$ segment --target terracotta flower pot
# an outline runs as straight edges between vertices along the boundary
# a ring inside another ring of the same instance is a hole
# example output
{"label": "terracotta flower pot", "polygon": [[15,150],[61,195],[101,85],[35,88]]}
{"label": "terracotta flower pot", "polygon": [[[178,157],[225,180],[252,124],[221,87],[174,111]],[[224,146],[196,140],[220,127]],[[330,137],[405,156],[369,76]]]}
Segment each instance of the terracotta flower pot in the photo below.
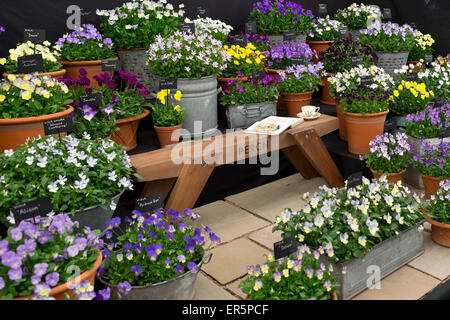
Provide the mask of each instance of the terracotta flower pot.
{"label": "terracotta flower pot", "polygon": [[322,78],[322,82],[323,86],[322,91],[321,103],[329,105],[336,105],[336,101],[335,97],[330,96],[330,84],[328,80],[328,78],[335,75],[336,74],[328,74],[328,76]]}
{"label": "terracotta flower pot", "polygon": [[344,111],[345,124],[347,132],[348,142],[348,149],[350,153],[364,155],[368,153],[370,149],[369,143],[378,135],[382,135],[384,131],[384,125],[388,111],[372,114],[367,114],[364,116],[361,114],[346,112]]}
{"label": "terracotta flower pot", "polygon": [[173,132],[182,128],[182,124],[179,125],[170,127],[159,127],[154,125],[155,130],[157,134],[159,141],[162,147],[174,144],[176,144],[179,142],[180,132],[176,133]]}
{"label": "terracotta flower pot", "polygon": [[305,106],[310,105],[311,99],[312,99],[313,91],[309,91],[309,92],[289,94],[282,92],[280,92],[280,97],[283,102],[284,105],[286,106],[290,117],[297,117],[298,114],[302,112],[302,107]]}
{"label": "terracotta flower pot", "polygon": [[114,142],[127,148],[126,151],[130,151],[136,148],[137,145],[136,140],[136,136],[139,125],[141,120],[149,115],[149,110],[142,108],[143,112],[142,114],[131,118],[117,120],[116,124],[119,129],[119,131],[114,132],[110,137]]}
{"label": "terracotta flower pot", "polygon": [[[95,274],[102,262],[102,255],[100,251],[98,257],[94,263],[94,267],[92,269],[88,270],[83,273],[78,277],[69,282],[62,285],[56,287],[51,290],[50,295],[57,300],[63,300],[67,299],[66,292],[72,301],[77,299],[72,293],[72,289],[69,288],[69,285],[73,285],[76,284],[81,283],[87,279],[93,286],[95,279]],[[31,299],[35,295],[29,295],[31,296],[13,298],[15,300],[26,300]]]}
{"label": "terracotta flower pot", "polygon": [[[10,149],[16,150],[21,144],[25,143],[28,138],[33,137],[37,138],[39,135],[44,136],[44,130],[43,123],[47,121],[68,117],[74,110],[71,106],[66,106],[66,110],[57,113],[35,117],[8,119],[0,119],[0,154],[5,150]],[[61,135],[65,135],[63,132]]]}
{"label": "terracotta flower pot", "polygon": [[[98,88],[99,86],[96,80],[94,80],[94,76],[98,76],[103,73],[102,70],[102,60],[95,60],[91,61],[58,61],[63,65],[66,70],[66,77],[71,77],[78,80],[79,75],[79,71],[81,68],[85,69],[87,73],[86,77],[90,79],[90,83],[89,88],[96,87]],[[118,57],[111,59],[104,59],[107,60],[118,60]],[[108,72],[112,75],[114,72]]]}
{"label": "terracotta flower pot", "polygon": [[[334,42],[335,41],[317,41],[307,40],[306,42],[313,51],[316,51],[317,55],[318,55],[322,52],[326,51]],[[316,65],[318,62],[318,58],[317,60],[314,56],[313,59],[313,61]]]}
{"label": "terracotta flower pot", "polygon": [[[41,73],[37,74],[40,76],[49,76],[55,79],[57,79],[65,76],[66,72],[66,69],[63,69],[55,72]],[[21,78],[25,76],[24,74],[13,74],[16,76]],[[6,78],[8,77],[8,75],[7,73],[3,73],[3,77]]]}
{"label": "terracotta flower pot", "polygon": [[347,132],[344,115],[344,112],[339,102],[336,102],[336,109],[339,122],[339,131],[340,139],[344,141],[346,141],[348,140],[347,136]]}
{"label": "terracotta flower pot", "polygon": [[[406,170],[406,169],[399,173],[395,173],[385,174],[387,178],[388,181],[395,184],[403,179],[403,176]],[[375,173],[372,167],[370,169],[373,174],[375,179],[378,180],[382,177],[384,173]]]}
{"label": "terracotta flower pot", "polygon": [[448,224],[443,224],[436,221],[425,215],[425,219],[432,225],[432,240],[436,243],[442,246],[449,247],[450,249],[450,225]]}
{"label": "terracotta flower pot", "polygon": [[248,77],[238,78],[227,78],[217,77],[217,81],[223,90],[228,89],[226,90],[230,90],[231,87],[227,85],[227,82],[231,80],[235,81],[236,82],[246,82],[248,79]]}
{"label": "terracotta flower pot", "polygon": [[423,65],[420,67],[417,66],[417,63],[418,65],[420,61],[408,61],[407,64],[409,66],[411,64],[415,66],[414,71],[418,71],[417,72],[421,71],[425,69],[425,65]]}
{"label": "terracotta flower pot", "polygon": [[430,199],[432,195],[436,194],[437,192],[440,188],[440,182],[443,181],[450,179],[450,178],[438,178],[432,177],[422,174],[421,174],[425,190],[425,194],[427,199]]}

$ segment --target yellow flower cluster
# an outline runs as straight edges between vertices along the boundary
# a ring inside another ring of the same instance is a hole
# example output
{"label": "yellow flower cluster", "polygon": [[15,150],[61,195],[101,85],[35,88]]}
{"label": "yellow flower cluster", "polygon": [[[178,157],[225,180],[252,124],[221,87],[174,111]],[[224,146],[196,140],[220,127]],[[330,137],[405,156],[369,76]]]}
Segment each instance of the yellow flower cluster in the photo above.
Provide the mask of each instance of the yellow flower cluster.
{"label": "yellow flower cluster", "polygon": [[425,35],[420,32],[419,32],[416,37],[416,39],[415,37],[416,45],[421,47],[424,50],[432,46],[435,42],[436,41],[432,38],[430,34],[425,34]]}
{"label": "yellow flower cluster", "polygon": [[63,83],[51,78],[47,76],[39,77],[34,77],[30,75],[25,75],[23,78],[17,77],[11,74],[8,77],[9,82],[3,82],[0,86],[0,102],[5,101],[5,94],[11,90],[11,86],[19,89],[19,96],[24,100],[30,100],[33,94],[36,94],[45,98],[48,99],[52,96],[51,90],[59,88],[65,94],[69,92],[68,87]]}
{"label": "yellow flower cluster", "polygon": [[[28,42],[20,44],[14,49],[9,49],[9,59],[13,61],[17,61],[17,58],[27,55],[42,54],[43,59],[49,61],[54,62],[58,62],[56,57],[60,55],[59,54],[60,49],[58,46],[54,46],[53,52],[50,47],[50,42],[46,41],[42,45],[38,44],[34,45],[30,40]],[[8,61],[4,58],[0,59],[0,64],[4,65]]]}
{"label": "yellow flower cluster", "polygon": [[[171,90],[169,89],[165,89],[163,90],[162,90],[157,93],[157,97],[161,103],[161,104],[165,105],[166,103],[166,97],[167,97],[171,94]],[[182,95],[181,91],[177,90],[173,96],[173,97],[176,101],[180,101],[182,97]],[[176,105],[174,108],[175,111],[179,112],[181,111],[181,107],[180,105]]]}
{"label": "yellow flower cluster", "polygon": [[252,63],[258,64],[262,63],[266,57],[258,50],[256,48],[252,43],[248,43],[246,47],[244,48],[238,45],[234,45],[230,46],[226,45],[223,48],[225,52],[233,58],[233,63],[236,65],[240,65],[241,63],[254,64]]}
{"label": "yellow flower cluster", "polygon": [[390,98],[391,101],[400,96],[402,92],[403,91],[407,92],[408,91],[416,98],[420,97],[423,100],[434,96],[434,92],[431,90],[427,91],[426,86],[424,83],[411,82],[407,82],[404,80],[402,80],[401,83],[396,90],[394,90],[393,94]]}

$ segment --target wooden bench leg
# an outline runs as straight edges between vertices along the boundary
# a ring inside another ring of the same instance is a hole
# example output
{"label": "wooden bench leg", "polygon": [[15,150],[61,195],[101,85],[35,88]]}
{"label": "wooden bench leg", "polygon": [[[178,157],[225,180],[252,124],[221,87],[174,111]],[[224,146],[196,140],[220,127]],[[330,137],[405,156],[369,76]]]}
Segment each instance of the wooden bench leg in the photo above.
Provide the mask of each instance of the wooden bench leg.
{"label": "wooden bench leg", "polygon": [[181,170],[178,179],[166,205],[166,209],[173,209],[178,211],[182,211],[186,208],[192,209],[201,193],[209,178],[215,166],[206,164],[185,164]]}
{"label": "wooden bench leg", "polygon": [[164,200],[167,197],[171,189],[176,181],[176,178],[168,178],[170,179],[166,179],[153,181],[146,182],[143,190],[141,194],[141,198],[144,198],[153,194],[160,192],[162,193]]}
{"label": "wooden bench leg", "polygon": [[334,162],[320,137],[314,129],[312,129],[301,132],[292,135],[296,142],[296,144],[299,149],[314,168],[326,181],[330,186],[339,188],[344,187],[345,183],[342,175]]}
{"label": "wooden bench leg", "polygon": [[314,168],[300,150],[297,146],[292,146],[281,150],[284,154],[291,163],[305,179],[309,180],[319,176],[318,172]]}

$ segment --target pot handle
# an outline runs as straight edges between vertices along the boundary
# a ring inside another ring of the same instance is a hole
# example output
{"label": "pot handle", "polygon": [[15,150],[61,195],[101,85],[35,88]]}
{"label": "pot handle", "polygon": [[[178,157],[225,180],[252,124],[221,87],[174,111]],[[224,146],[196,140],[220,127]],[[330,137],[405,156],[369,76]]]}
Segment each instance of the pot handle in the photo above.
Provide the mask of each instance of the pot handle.
{"label": "pot handle", "polygon": [[260,106],[256,107],[248,108],[243,107],[245,108],[242,110],[243,114],[246,118],[260,117],[262,113],[262,107]]}
{"label": "pot handle", "polygon": [[205,256],[199,264],[198,268],[199,268],[204,264],[209,264],[210,261],[213,255],[213,253],[210,253],[206,255]]}
{"label": "pot handle", "polygon": [[217,94],[219,94],[223,92],[223,91],[222,87],[218,86],[220,87],[217,89]]}

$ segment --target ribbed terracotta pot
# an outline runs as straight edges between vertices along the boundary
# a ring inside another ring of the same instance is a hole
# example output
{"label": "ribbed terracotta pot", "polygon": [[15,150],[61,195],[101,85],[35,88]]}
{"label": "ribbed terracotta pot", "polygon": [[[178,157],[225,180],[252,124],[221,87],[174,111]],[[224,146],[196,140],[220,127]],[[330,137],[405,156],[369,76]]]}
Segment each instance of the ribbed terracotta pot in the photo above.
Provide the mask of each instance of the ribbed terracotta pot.
{"label": "ribbed terracotta pot", "polygon": [[[87,279],[93,286],[95,279],[95,274],[102,262],[102,254],[100,251],[98,257],[96,260],[92,269],[88,270],[83,273],[78,277],[69,282],[62,285],[56,287],[51,290],[50,295],[57,300],[66,300],[67,298],[66,292],[68,294],[71,300],[75,300],[78,298],[72,294],[72,289],[69,288],[69,286],[81,283]],[[30,299],[34,297],[34,295],[30,295],[32,296],[20,297],[14,298],[14,300],[26,300]]]}
{"label": "ribbed terracotta pot", "polygon": [[314,91],[309,91],[309,92],[289,94],[282,92],[280,92],[280,97],[283,102],[284,105],[286,106],[290,117],[297,117],[298,114],[302,112],[302,107],[305,106],[310,105],[310,104]]}
{"label": "ribbed terracotta pot", "polygon": [[[277,73],[280,71],[287,71],[285,70],[280,70],[276,69],[264,68],[268,74],[273,76],[274,78],[274,79],[271,84],[275,84],[276,82],[276,76],[280,75]],[[283,100],[282,99],[280,94],[277,104],[277,110],[287,110],[287,106],[285,105]]]}
{"label": "ribbed terracotta pot", "polygon": [[339,122],[339,133],[340,139],[344,141],[348,141],[347,135],[346,122],[345,124],[344,112],[339,102],[336,102],[336,109]]}
{"label": "ribbed terracotta pot", "polygon": [[[318,55],[322,52],[326,51],[334,42],[335,41],[317,41],[307,40],[306,42],[313,51],[316,51],[317,55]],[[316,59],[313,55],[313,61],[316,65],[318,63],[318,59]]]}
{"label": "ribbed terracotta pot", "polygon": [[436,194],[437,192],[440,188],[440,182],[443,181],[450,179],[450,178],[438,178],[432,177],[422,174],[421,174],[425,190],[425,194],[427,199],[430,199],[432,195]]}
{"label": "ribbed terracotta pot", "polygon": [[155,130],[157,134],[159,141],[162,147],[174,144],[178,144],[180,136],[180,132],[174,133],[175,130],[178,130],[182,128],[182,124],[179,125],[170,127],[159,127],[154,125]]}
{"label": "ribbed terracotta pot", "polygon": [[149,110],[142,108],[143,112],[141,115],[134,117],[126,119],[121,119],[116,121],[116,125],[120,129],[111,135],[111,139],[118,144],[123,146],[127,148],[126,151],[130,151],[136,148],[137,145],[136,138],[137,131],[141,120],[149,115]]}
{"label": "ribbed terracotta pot", "polygon": [[442,246],[450,248],[450,224],[443,224],[436,221],[425,215],[425,219],[431,224],[432,228],[432,240],[436,243]]}
{"label": "ribbed terracotta pot", "polygon": [[348,151],[353,154],[364,155],[370,151],[369,143],[378,135],[382,135],[384,131],[384,124],[389,110],[380,113],[361,115],[363,114],[352,113],[344,111],[345,124],[347,132],[348,142]]}
{"label": "ribbed terracotta pot", "polygon": [[231,87],[227,85],[227,82],[231,80],[238,82],[246,82],[248,79],[248,77],[238,78],[227,78],[217,77],[217,81],[223,90],[228,89],[226,90],[230,90]]}
{"label": "ribbed terracotta pot", "polygon": [[[55,72],[42,73],[39,73],[38,76],[49,76],[55,79],[57,79],[65,76],[67,70],[63,69]],[[21,77],[21,78],[25,76],[25,74],[13,74],[17,77]],[[3,73],[3,77],[7,79],[8,75],[7,73]]]}
{"label": "ribbed terracotta pot", "polygon": [[388,174],[380,173],[375,173],[373,169],[374,168],[370,168],[371,171],[374,176],[375,179],[378,180],[384,175],[382,174],[386,175],[386,177],[389,183],[390,182],[396,184],[397,182],[402,180],[406,169],[399,173],[392,173]]}
{"label": "ribbed terracotta pot", "polygon": [[[32,137],[37,138],[39,135],[44,137],[44,130],[43,123],[47,121],[68,117],[74,110],[72,106],[66,106],[66,110],[57,113],[35,117],[20,118],[12,119],[0,119],[0,154],[5,150],[11,149],[16,150],[21,144],[25,143],[27,139]],[[61,135],[65,135],[65,133],[61,133]]]}
{"label": "ribbed terracotta pot", "polygon": [[[96,87],[96,88],[100,87],[97,82],[94,78],[94,76],[98,76],[103,73],[102,70],[102,60],[95,60],[91,61],[58,61],[63,65],[66,70],[66,77],[71,77],[78,80],[79,75],[79,71],[81,68],[85,69],[87,73],[86,77],[90,79],[90,85],[87,87],[91,88]],[[111,59],[104,59],[107,60],[118,60],[118,57]],[[113,72],[107,72],[112,76]]]}
{"label": "ribbed terracotta pot", "polygon": [[330,84],[328,80],[328,78],[335,75],[336,74],[328,74],[328,75],[322,78],[322,82],[323,86],[322,90],[321,103],[329,105],[336,105],[336,99],[330,95]]}

